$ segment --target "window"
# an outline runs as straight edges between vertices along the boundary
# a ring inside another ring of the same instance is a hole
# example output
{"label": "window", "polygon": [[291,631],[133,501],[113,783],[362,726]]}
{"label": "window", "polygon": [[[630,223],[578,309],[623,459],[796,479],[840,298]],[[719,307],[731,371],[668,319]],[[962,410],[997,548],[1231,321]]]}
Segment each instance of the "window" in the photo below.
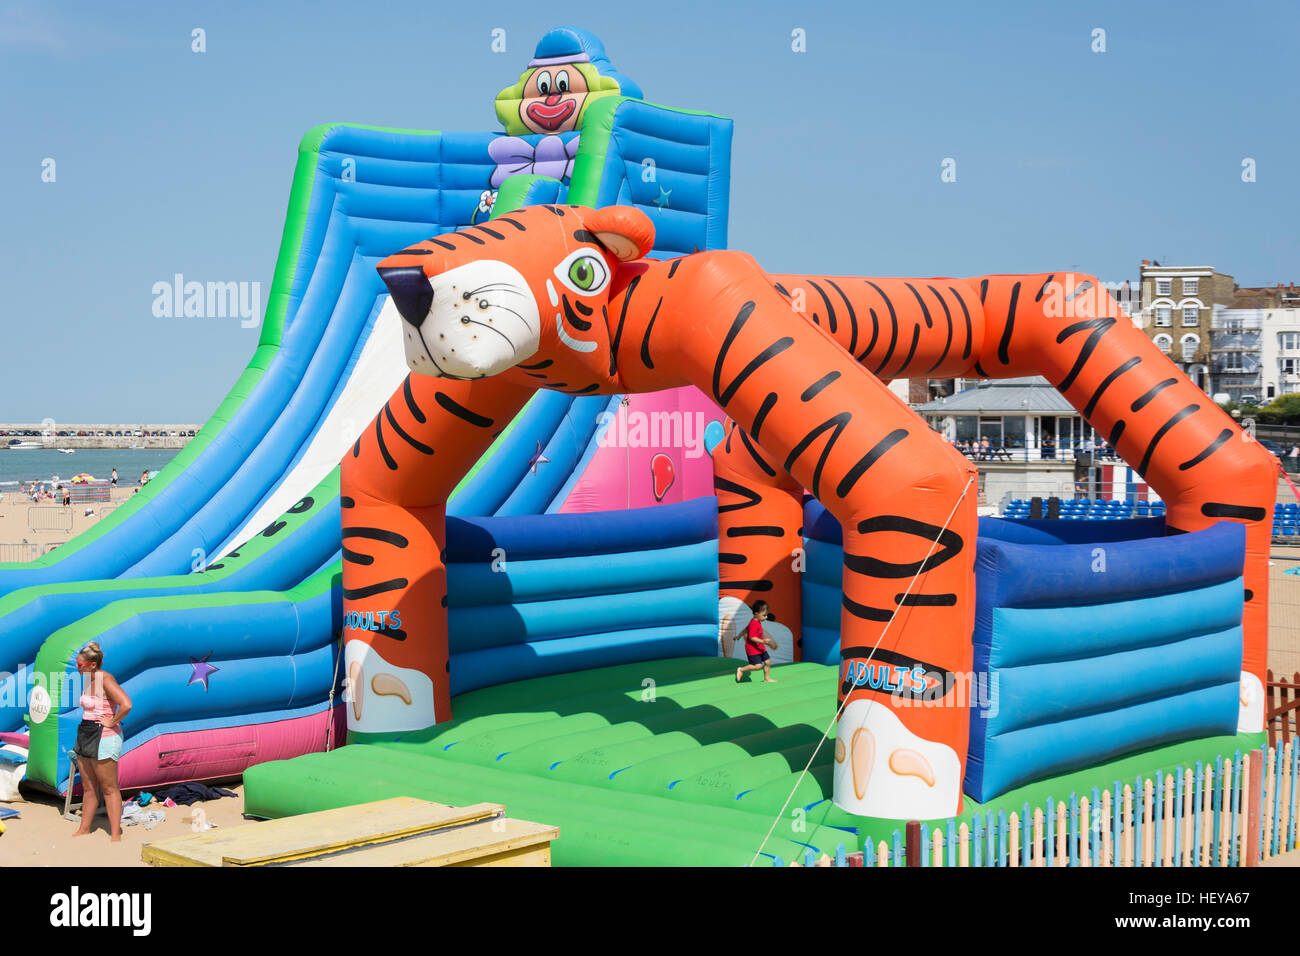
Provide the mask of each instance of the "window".
{"label": "window", "polygon": [[1182,322],[1183,326],[1197,326],[1199,323],[1199,309],[1195,306],[1184,306],[1182,309]]}
{"label": "window", "polygon": [[1155,325],[1158,327],[1169,327],[1171,324],[1171,308],[1164,306],[1160,306],[1155,308]]}
{"label": "window", "polygon": [[1167,278],[1163,279],[1155,279],[1156,289],[1156,294],[1164,296],[1172,294],[1172,280]]}
{"label": "window", "polygon": [[1300,332],[1278,332],[1279,349],[1283,351],[1295,351],[1300,349]]}
{"label": "window", "polygon": [[1158,348],[1164,353],[1169,354],[1172,346],[1172,337],[1165,334],[1161,334],[1154,337],[1154,341]]}
{"label": "window", "polygon": [[1223,354],[1222,372],[1244,372],[1243,355],[1241,352],[1228,352]]}
{"label": "window", "polygon": [[1182,361],[1187,362],[1192,362],[1200,346],[1200,340],[1198,336],[1188,334],[1184,336],[1181,341],[1182,351]]}
{"label": "window", "polygon": [[1279,370],[1282,375],[1292,375],[1297,374],[1297,367],[1300,366],[1300,359],[1292,358],[1283,358],[1279,360]]}
{"label": "window", "polygon": [[1184,296],[1198,295],[1199,278],[1184,278],[1182,281],[1182,292]]}

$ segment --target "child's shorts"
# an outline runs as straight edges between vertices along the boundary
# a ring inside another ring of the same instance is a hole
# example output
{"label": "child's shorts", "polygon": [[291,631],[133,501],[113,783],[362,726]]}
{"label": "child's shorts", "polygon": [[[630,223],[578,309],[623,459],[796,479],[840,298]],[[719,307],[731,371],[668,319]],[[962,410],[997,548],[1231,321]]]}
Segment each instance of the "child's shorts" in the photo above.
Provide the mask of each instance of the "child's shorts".
{"label": "child's shorts", "polygon": [[101,734],[98,756],[98,760],[112,760],[116,761],[120,759],[122,747],[122,734],[106,734]]}
{"label": "child's shorts", "polygon": [[747,654],[748,663],[754,665],[768,662],[770,659],[769,653],[765,650],[760,654]]}

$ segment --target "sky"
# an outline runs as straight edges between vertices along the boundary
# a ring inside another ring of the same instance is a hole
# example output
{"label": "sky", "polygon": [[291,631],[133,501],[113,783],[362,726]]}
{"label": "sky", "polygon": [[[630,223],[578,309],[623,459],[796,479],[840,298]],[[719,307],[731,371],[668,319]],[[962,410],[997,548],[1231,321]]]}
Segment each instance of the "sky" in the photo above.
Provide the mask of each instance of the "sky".
{"label": "sky", "polygon": [[[1140,259],[1212,266],[1247,286],[1300,281],[1300,233],[1295,226],[1300,170],[1300,76],[1293,65],[1298,6],[1288,2],[1197,3],[1090,0],[988,4],[666,0],[581,5],[574,14],[537,3],[184,2],[59,3],[0,0],[0,421],[203,422],[226,394],[257,347],[255,322],[156,316],[154,286],[180,273],[189,281],[256,283],[269,291],[300,137],[326,121],[441,130],[498,130],[492,98],[520,75],[540,35],[555,25],[579,25],[601,36],[614,67],[637,81],[650,102],[726,116],[735,120],[729,247],[748,251],[773,272],[919,276],[1081,270],[1111,281],[1136,280]],[[505,31],[505,53],[491,49],[497,29]],[[195,29],[203,30],[204,52],[193,51]],[[1253,160],[1254,182],[1242,181],[1246,160]]]}

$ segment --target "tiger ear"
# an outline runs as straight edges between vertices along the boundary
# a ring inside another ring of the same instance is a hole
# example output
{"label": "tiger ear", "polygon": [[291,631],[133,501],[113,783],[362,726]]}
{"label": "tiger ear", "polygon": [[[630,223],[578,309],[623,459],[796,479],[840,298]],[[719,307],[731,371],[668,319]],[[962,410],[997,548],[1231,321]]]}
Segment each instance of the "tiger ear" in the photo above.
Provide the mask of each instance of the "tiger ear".
{"label": "tiger ear", "polygon": [[596,236],[603,245],[618,258],[625,262],[644,257],[654,248],[654,225],[646,214],[633,207],[616,205],[583,213],[583,221],[587,229]]}

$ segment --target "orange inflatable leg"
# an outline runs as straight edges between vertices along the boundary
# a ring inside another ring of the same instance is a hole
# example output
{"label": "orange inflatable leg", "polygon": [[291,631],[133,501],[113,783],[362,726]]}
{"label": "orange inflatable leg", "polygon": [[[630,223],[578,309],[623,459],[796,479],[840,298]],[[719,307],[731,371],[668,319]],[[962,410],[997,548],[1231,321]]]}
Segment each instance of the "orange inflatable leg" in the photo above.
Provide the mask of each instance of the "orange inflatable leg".
{"label": "orange inflatable leg", "polygon": [[525,402],[533,390],[498,380],[465,382],[410,375],[341,463],[345,660],[350,733],[420,729],[450,718],[445,568],[442,555],[445,544],[445,502],[462,476]]}
{"label": "orange inflatable leg", "polygon": [[725,422],[726,438],[713,450],[714,484],[718,499],[720,619],[724,654],[731,654],[731,642],[739,639],[753,613],[747,610],[757,599],[767,601],[777,622],[790,631],[792,660],[801,660],[800,622],[802,613],[799,562],[802,551],[802,488],[781,468],[769,460],[733,420]]}

